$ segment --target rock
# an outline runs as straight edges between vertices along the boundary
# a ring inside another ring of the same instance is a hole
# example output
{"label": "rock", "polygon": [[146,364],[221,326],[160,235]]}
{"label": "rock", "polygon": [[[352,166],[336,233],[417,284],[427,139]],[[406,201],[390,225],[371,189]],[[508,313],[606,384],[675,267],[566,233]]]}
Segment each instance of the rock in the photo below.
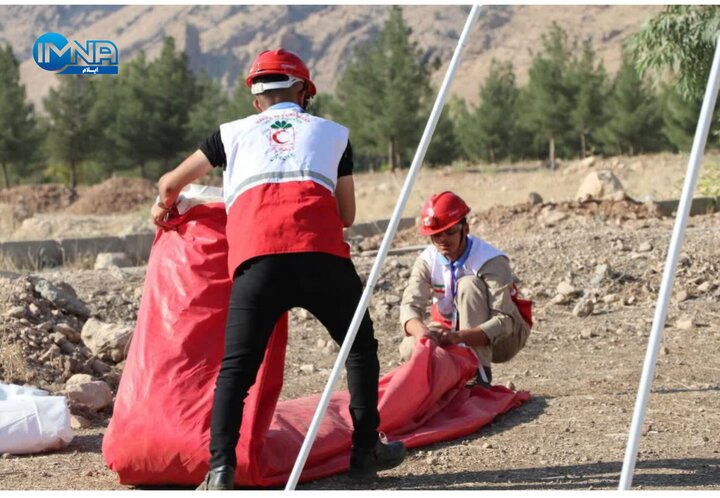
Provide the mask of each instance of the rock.
{"label": "rock", "polygon": [[50,336],[54,343],[58,345],[59,346],[66,342],[68,342],[67,339],[62,333],[58,332],[53,332]]}
{"label": "rock", "polygon": [[606,264],[598,264],[595,269],[594,274],[590,282],[594,286],[598,286],[608,277],[609,273],[609,266]]}
{"label": "rock", "polygon": [[602,170],[589,173],[584,179],[579,188],[576,195],[576,199],[583,201],[589,198],[596,199],[611,199],[619,193],[624,194],[624,190],[618,178],[609,170]]}
{"label": "rock", "polygon": [[592,167],[595,163],[596,161],[596,157],[594,156],[588,156],[580,161],[580,166],[583,168],[588,168]]}
{"label": "rock", "polygon": [[123,267],[129,267],[133,265],[128,256],[123,252],[108,252],[106,253],[99,253],[96,258],[94,266],[94,269],[108,269],[114,267],[118,268]]}
{"label": "rock", "polygon": [[327,342],[326,346],[323,348],[323,352],[326,356],[330,356],[335,354],[339,352],[340,348],[333,340]]}
{"label": "rock", "polygon": [[636,250],[638,251],[636,252],[649,252],[653,250],[653,245],[649,242],[645,241],[640,244]]}
{"label": "rock", "polygon": [[553,298],[551,299],[550,303],[554,305],[559,305],[564,304],[567,302],[568,298],[563,294],[558,294]]}
{"label": "rock", "polygon": [[66,340],[61,344],[59,346],[60,350],[65,354],[69,355],[75,352],[76,347],[75,346],[75,345],[70,342]]}
{"label": "rock", "polygon": [[675,298],[677,302],[682,302],[686,301],[689,297],[689,294],[687,290],[683,289],[681,290],[680,290],[675,294]]}
{"label": "rock", "polygon": [[311,374],[315,372],[315,365],[313,364],[304,364],[300,366],[300,371],[307,374]]}
{"label": "rock", "polygon": [[484,449],[492,449],[495,447],[490,443],[484,443],[482,447]]}
{"label": "rock", "polygon": [[35,326],[36,329],[43,332],[49,332],[53,327],[53,322],[51,321],[44,321]]}
{"label": "rock", "polygon": [[548,210],[542,212],[539,218],[542,223],[546,226],[551,227],[560,222],[568,218],[570,216],[566,213],[561,211],[553,210]]}
{"label": "rock", "polygon": [[3,453],[0,457],[0,458],[5,459],[9,459],[13,457],[14,456],[10,453]]}
{"label": "rock", "polygon": [[31,276],[30,279],[35,291],[63,311],[85,318],[90,317],[90,312],[86,305],[80,300],[72,287],[64,282],[53,283],[41,277]]}
{"label": "rock", "polygon": [[4,313],[4,316],[10,318],[22,318],[25,316],[26,310],[24,306],[13,306]]}
{"label": "rock", "polygon": [[630,245],[625,241],[621,239],[616,239],[618,240],[613,241],[611,245],[611,249],[618,251],[630,251],[631,249]]}
{"label": "rock", "polygon": [[113,362],[118,363],[124,360],[125,358],[125,350],[123,349],[114,349],[110,351],[109,356],[110,358]]}
{"label": "rock", "polygon": [[512,391],[514,391],[516,390],[516,386],[515,385],[512,381],[508,381],[505,385],[506,388]]}
{"label": "rock", "polygon": [[705,293],[709,291],[711,287],[711,284],[708,280],[697,286],[697,291],[701,293]]}
{"label": "rock", "polygon": [[616,294],[608,294],[602,297],[602,301],[606,304],[611,304],[619,301],[620,300],[620,296]]}
{"label": "rock", "polygon": [[385,296],[384,300],[387,305],[394,306],[400,304],[401,300],[399,296],[391,294],[390,294],[386,296]]}
{"label": "rock", "polygon": [[53,329],[57,332],[62,334],[71,342],[76,344],[81,341],[81,333],[72,326],[66,322],[59,322],[54,325]]}
{"label": "rock", "polygon": [[105,374],[111,371],[111,367],[99,359],[95,359],[92,361],[91,368],[95,374],[101,375]]}
{"label": "rock", "polygon": [[528,200],[529,204],[534,205],[538,205],[543,203],[543,199],[541,195],[539,193],[535,192],[530,192],[528,196]]}
{"label": "rock", "polygon": [[684,316],[677,320],[675,324],[675,327],[681,330],[687,330],[692,329],[695,325],[695,321],[694,317],[690,316]]}
{"label": "rock", "polygon": [[301,319],[306,320],[307,320],[313,317],[312,316],[310,312],[302,308],[301,307],[298,311],[298,314]]}
{"label": "rock", "polygon": [[31,315],[36,316],[40,315],[41,311],[39,307],[34,303],[30,303],[28,306],[28,310]]}
{"label": "rock", "polygon": [[71,428],[76,430],[91,427],[92,424],[90,420],[80,415],[70,415],[70,424]]}
{"label": "rock", "polygon": [[582,329],[580,333],[580,338],[583,339],[589,339],[593,337],[596,337],[597,335],[592,329],[588,328],[584,329]]}
{"label": "rock", "polygon": [[563,281],[559,283],[557,287],[557,291],[561,294],[567,296],[571,296],[575,294],[577,292],[574,286],[569,283],[565,281]]}
{"label": "rock", "polygon": [[132,326],[123,324],[104,323],[94,318],[90,318],[83,327],[81,334],[82,339],[95,355],[100,355],[104,353],[109,353],[114,350],[124,351],[132,336],[133,330]]}
{"label": "rock", "polygon": [[574,316],[581,318],[587,317],[587,316],[591,315],[594,309],[594,306],[592,301],[588,299],[581,299],[575,306],[572,312]]}
{"label": "rock", "polygon": [[94,411],[98,411],[112,403],[112,392],[110,387],[106,382],[93,380],[91,376],[87,374],[75,374],[66,382],[65,389],[61,392],[66,395],[70,401],[83,405]]}
{"label": "rock", "polygon": [[318,339],[316,343],[316,346],[319,348],[324,348],[326,345],[326,341],[323,339]]}

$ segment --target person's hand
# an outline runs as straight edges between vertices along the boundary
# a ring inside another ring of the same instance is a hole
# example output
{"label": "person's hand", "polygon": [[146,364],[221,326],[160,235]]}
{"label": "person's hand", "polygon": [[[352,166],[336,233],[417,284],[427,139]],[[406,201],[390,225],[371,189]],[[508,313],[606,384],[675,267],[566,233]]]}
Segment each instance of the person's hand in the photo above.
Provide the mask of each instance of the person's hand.
{"label": "person's hand", "polygon": [[155,203],[151,209],[151,217],[154,223],[157,227],[166,228],[168,227],[167,222],[167,216],[170,210],[167,206],[163,205],[161,207],[160,203]]}
{"label": "person's hand", "polygon": [[461,342],[459,333],[453,333],[447,330],[443,331],[439,338],[439,342],[440,346],[444,347],[456,345]]}
{"label": "person's hand", "polygon": [[441,339],[441,335],[442,334],[437,331],[429,329],[426,328],[426,330],[423,336],[436,343],[436,344],[440,344]]}

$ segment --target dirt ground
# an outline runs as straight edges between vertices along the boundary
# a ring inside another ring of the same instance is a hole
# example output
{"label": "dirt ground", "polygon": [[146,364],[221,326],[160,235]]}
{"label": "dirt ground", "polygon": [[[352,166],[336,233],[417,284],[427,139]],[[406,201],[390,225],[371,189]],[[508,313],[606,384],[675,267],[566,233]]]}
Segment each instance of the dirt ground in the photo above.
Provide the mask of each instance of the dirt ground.
{"label": "dirt ground", "polygon": [[[405,464],[388,472],[373,484],[360,486],[341,475],[298,486],[307,490],[355,489],[359,488],[421,490],[462,489],[616,489],[674,218],[660,218],[640,204],[604,202],[527,205],[483,211],[483,197],[477,194],[469,202],[478,208],[471,220],[473,232],[508,252],[523,293],[533,298],[536,324],[526,347],[512,362],[493,366],[494,381],[531,392],[531,401],[502,416],[475,434],[411,451]],[[720,490],[720,368],[717,361],[720,339],[720,213],[692,217],[686,235],[640,445],[634,488]],[[0,489],[126,489],[106,467],[100,449],[109,411],[92,418],[93,427],[79,430],[69,448],[49,454],[0,457]],[[105,270],[56,270],[42,273],[48,279],[61,280],[72,286],[93,315],[109,321],[133,321],[141,295],[144,267],[112,272]],[[330,338],[312,316],[292,310],[283,400],[321,392],[336,357],[318,343]],[[370,307],[380,345],[381,375],[398,365],[397,347],[401,339],[397,303],[417,249],[388,257]],[[506,191],[515,204],[526,201],[528,190],[521,173],[495,176],[494,192]],[[357,179],[359,192],[372,191],[377,205],[391,203],[394,193]],[[646,182],[645,192],[664,186],[651,180],[640,167],[632,177],[629,166],[625,186]],[[566,182],[566,196],[541,191],[540,171],[532,188],[547,198],[571,198],[581,178]],[[412,229],[397,235],[394,247],[411,247],[426,243]],[[355,253],[354,262],[363,276],[368,274],[374,259],[373,252]],[[447,173],[461,192],[475,176]],[[580,301],[593,302],[592,313],[584,318],[572,312]],[[558,297],[561,281],[576,289]],[[445,184],[435,183],[421,188],[445,189]],[[378,245],[377,239],[362,247],[369,250]]]}

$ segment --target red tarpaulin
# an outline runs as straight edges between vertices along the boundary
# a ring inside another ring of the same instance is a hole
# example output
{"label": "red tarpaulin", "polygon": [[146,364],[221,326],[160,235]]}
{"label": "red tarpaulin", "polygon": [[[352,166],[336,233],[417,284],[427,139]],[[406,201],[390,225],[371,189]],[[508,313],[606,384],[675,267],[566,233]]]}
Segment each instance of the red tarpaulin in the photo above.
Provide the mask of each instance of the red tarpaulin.
{"label": "red tarpaulin", "polygon": [[[222,355],[224,326],[231,284],[227,274],[227,246],[225,238],[225,212],[222,204],[199,205],[174,220],[174,229],[158,232],[151,252],[137,324],[116,399],[113,415],[103,441],[102,451],[108,465],[124,484],[199,484],[208,470],[210,417],[214,384]],[[421,340],[410,361],[385,375],[380,381],[381,428],[391,440],[403,440],[410,448],[455,438],[475,432],[497,416],[529,400],[528,392],[514,392],[500,386],[465,388],[466,381],[474,377],[479,363],[472,351],[462,347],[444,349]],[[282,384],[287,338],[287,315],[277,323],[255,384],[246,400],[237,458],[236,484],[243,486],[280,486],[287,481],[319,400],[319,395],[277,403]],[[312,480],[348,470],[352,426],[348,410],[349,395],[346,391],[334,393],[300,480]]]}

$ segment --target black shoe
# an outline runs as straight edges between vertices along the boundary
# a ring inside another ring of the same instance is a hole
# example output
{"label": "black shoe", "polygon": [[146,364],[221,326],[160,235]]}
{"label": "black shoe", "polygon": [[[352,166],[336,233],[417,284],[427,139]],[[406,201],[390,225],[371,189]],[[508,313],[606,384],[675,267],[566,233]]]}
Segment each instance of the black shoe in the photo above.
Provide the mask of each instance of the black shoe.
{"label": "black shoe", "polygon": [[228,465],[224,465],[210,470],[201,484],[197,488],[197,490],[234,490],[234,479],[235,469]]}
{"label": "black shoe", "polygon": [[398,466],[403,462],[407,454],[407,450],[404,444],[400,441],[388,443],[378,440],[374,449],[369,449],[353,448],[351,454],[349,474],[350,478],[359,480],[372,479],[376,478],[378,471],[387,470]]}

